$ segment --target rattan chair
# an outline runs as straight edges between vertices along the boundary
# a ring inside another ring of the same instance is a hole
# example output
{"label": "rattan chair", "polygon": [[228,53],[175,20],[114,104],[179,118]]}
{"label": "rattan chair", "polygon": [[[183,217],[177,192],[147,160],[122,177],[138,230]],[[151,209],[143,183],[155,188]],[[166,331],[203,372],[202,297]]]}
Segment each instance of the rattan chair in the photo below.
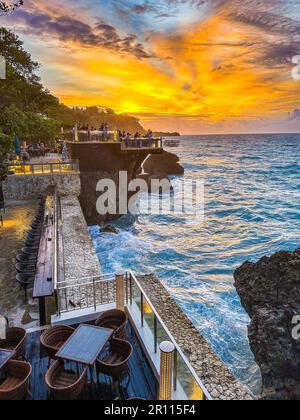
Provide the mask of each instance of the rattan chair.
{"label": "rattan chair", "polygon": [[39,249],[40,239],[40,238],[33,240],[25,239],[23,242],[26,247]]}
{"label": "rattan chair", "polygon": [[10,350],[14,350],[15,352],[14,358],[16,359],[23,358],[24,354],[25,343],[27,334],[26,330],[25,330],[21,328],[12,327],[6,329],[6,339],[4,339],[0,340],[0,347],[1,349]]}
{"label": "rattan chair", "polygon": [[22,253],[23,254],[18,254],[16,258],[16,262],[18,263],[25,264],[36,264],[37,260],[37,257],[33,256],[34,257],[31,257]]}
{"label": "rattan chair", "polygon": [[128,321],[128,317],[126,313],[126,312],[123,311],[118,309],[114,309],[105,312],[99,316],[99,317],[94,324],[98,327],[107,328],[114,330],[114,337],[116,338],[123,339],[125,336],[125,329]]}
{"label": "rattan chair", "polygon": [[21,288],[23,288],[25,296],[25,303],[29,302],[28,301],[28,289],[33,289],[34,285],[34,280],[35,278],[34,273],[17,273],[16,277],[16,281],[20,284]]}
{"label": "rattan chair", "polygon": [[18,273],[32,274],[35,275],[36,271],[36,264],[33,262],[21,263],[17,262],[15,265],[15,268]]}
{"label": "rattan chair", "polygon": [[50,368],[46,374],[45,381],[51,393],[51,396],[56,400],[76,400],[83,391],[87,383],[87,374],[88,368],[86,367],[81,375],[71,371],[65,370],[64,363],[61,361],[56,361]]}
{"label": "rattan chair", "polygon": [[31,365],[25,362],[19,361],[12,361],[7,365],[6,372],[7,370],[7,375],[4,381],[0,385],[0,401],[15,401],[25,399],[28,392],[29,381],[32,370]]}
{"label": "rattan chair", "polygon": [[113,378],[113,380],[117,380],[121,377],[124,372],[128,371],[128,362],[133,353],[133,349],[130,343],[126,341],[118,339],[114,339],[111,343],[108,353],[104,356],[97,359],[96,365],[98,374],[100,373],[104,374]]}
{"label": "rattan chair", "polygon": [[27,246],[22,248],[22,253],[30,258],[37,258],[38,256],[38,254],[39,248],[35,247],[27,247]]}
{"label": "rattan chair", "polygon": [[74,328],[67,326],[56,326],[47,330],[41,335],[40,339],[40,343],[42,347],[47,355],[49,359],[49,367],[51,360],[56,360],[56,354],[65,343],[71,336],[75,332]]}

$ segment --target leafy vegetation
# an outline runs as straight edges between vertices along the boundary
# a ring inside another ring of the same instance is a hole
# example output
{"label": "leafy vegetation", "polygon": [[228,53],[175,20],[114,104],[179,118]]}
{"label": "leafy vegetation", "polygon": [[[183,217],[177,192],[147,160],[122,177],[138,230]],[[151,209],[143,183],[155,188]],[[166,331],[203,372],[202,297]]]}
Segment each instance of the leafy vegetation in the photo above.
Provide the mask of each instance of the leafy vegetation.
{"label": "leafy vegetation", "polygon": [[20,0],[11,4],[9,4],[6,2],[0,2],[0,16],[9,14],[13,12],[19,7],[23,5],[23,0]]}
{"label": "leafy vegetation", "polygon": [[13,148],[14,140],[16,136],[28,142],[34,142],[42,141],[46,144],[52,145],[59,136],[61,126],[69,130],[77,123],[99,127],[102,122],[108,123],[110,127],[132,133],[139,132],[144,134],[145,131],[137,119],[131,116],[115,114],[113,110],[94,106],[86,108],[75,107],[71,108],[64,105],[43,86],[37,72],[40,66],[23,47],[23,43],[15,34],[3,27],[0,27],[0,55],[6,59],[6,80],[0,80],[0,153],[2,157]]}

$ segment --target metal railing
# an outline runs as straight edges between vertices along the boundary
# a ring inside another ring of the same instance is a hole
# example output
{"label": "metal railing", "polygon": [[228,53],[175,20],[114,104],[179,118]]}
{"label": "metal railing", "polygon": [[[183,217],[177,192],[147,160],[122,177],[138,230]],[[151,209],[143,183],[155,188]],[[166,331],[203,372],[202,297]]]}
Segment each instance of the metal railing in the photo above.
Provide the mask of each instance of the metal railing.
{"label": "metal railing", "polygon": [[147,327],[152,331],[153,337],[153,350],[156,355],[159,349],[159,344],[163,341],[170,341],[175,345],[175,350],[173,364],[173,391],[177,390],[179,380],[181,385],[190,399],[203,400],[212,400],[212,398],[202,382],[200,380],[195,370],[191,365],[189,361],[177,343],[176,339],[173,336],[157,311],[147,294],[139,282],[134,273],[130,271],[126,275],[127,305],[136,305],[140,310],[140,324],[143,329],[147,323]]}
{"label": "metal railing", "polygon": [[100,275],[97,276],[71,280],[58,283],[56,289],[57,315],[59,316],[64,313],[73,312],[77,310],[92,308],[96,310],[98,306],[110,304],[116,302],[116,296],[115,277],[112,275]]}
{"label": "metal railing", "polygon": [[8,164],[7,167],[9,175],[18,175],[51,174],[63,174],[73,172],[79,172],[79,160],[71,160],[64,162],[48,162],[20,163]]}
{"label": "metal railing", "polygon": [[162,138],[146,139],[148,138],[143,138],[139,139],[136,139],[122,140],[121,145],[121,149],[124,150],[148,149],[161,149],[163,146]]}
{"label": "metal railing", "polygon": [[[150,340],[152,339],[152,350],[157,356],[159,349],[159,344],[163,341],[170,341],[175,345],[175,350],[173,364],[173,391],[175,392],[179,386],[183,389],[188,398],[192,400],[212,400],[211,396],[199,378],[196,372],[183,352],[178,345],[176,340],[171,333],[133,272],[129,271],[124,274],[124,290],[125,302],[128,308],[139,308],[140,312],[140,328],[145,329],[149,332]],[[57,285],[56,295],[57,297],[57,315],[82,309],[92,308],[96,311],[100,305],[116,304],[116,276],[111,274],[74,280],[70,282],[63,282]]]}
{"label": "metal railing", "polygon": [[113,131],[104,132],[102,131],[79,131],[78,134],[78,140],[76,139],[75,134],[74,132],[72,136],[72,141],[75,142],[116,142],[117,140],[117,132]]}

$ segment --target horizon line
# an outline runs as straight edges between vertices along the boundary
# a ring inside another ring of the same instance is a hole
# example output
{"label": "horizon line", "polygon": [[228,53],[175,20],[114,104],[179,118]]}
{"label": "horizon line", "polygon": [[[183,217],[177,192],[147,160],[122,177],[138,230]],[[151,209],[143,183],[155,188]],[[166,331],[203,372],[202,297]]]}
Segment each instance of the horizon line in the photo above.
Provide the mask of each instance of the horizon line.
{"label": "horizon line", "polygon": [[180,132],[180,136],[201,136],[199,135],[206,136],[216,136],[233,135],[237,135],[235,136],[242,135],[300,135],[300,132],[258,132],[250,133],[252,132],[249,132],[245,133],[207,133],[181,134]]}

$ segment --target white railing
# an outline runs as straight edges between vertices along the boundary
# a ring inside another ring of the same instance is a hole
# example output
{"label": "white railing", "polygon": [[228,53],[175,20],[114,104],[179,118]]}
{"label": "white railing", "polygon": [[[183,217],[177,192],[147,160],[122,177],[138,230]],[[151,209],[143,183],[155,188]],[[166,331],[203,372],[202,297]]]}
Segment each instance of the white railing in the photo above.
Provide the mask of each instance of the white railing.
{"label": "white railing", "polygon": [[149,139],[145,138],[141,138],[139,139],[128,139],[130,140],[123,139],[122,142],[121,146],[121,150],[125,151],[126,150],[147,149],[162,149],[163,145],[162,142],[162,138],[157,138]]}

